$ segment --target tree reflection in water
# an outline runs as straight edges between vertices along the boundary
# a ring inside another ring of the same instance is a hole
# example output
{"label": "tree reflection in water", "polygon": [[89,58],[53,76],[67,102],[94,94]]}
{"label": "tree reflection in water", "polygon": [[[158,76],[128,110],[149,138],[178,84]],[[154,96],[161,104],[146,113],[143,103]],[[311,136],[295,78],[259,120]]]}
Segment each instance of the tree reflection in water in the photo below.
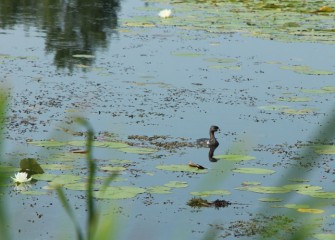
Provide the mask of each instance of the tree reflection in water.
{"label": "tree reflection in water", "polygon": [[58,0],[48,1],[2,0],[0,3],[0,29],[11,29],[18,25],[24,25],[28,31],[30,27],[35,27],[46,34],[45,39],[45,51],[48,53],[55,53],[54,64],[59,68],[68,68],[71,72],[76,64],[91,65],[94,60],[93,58],[72,58],[76,54],[83,54],[94,55],[95,51],[107,48],[109,44],[109,39],[113,33],[117,33],[113,30],[117,27],[117,13],[119,10],[119,0],[98,0],[94,1],[88,0],[76,0],[70,1]]}

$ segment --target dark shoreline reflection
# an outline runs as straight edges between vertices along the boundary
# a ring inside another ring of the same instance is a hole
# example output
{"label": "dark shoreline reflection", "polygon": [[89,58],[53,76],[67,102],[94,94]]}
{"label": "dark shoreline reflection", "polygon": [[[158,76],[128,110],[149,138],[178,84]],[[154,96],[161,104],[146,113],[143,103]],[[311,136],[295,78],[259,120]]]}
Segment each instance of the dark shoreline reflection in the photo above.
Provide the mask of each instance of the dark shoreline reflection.
{"label": "dark shoreline reflection", "polygon": [[54,53],[54,64],[59,68],[68,68],[71,72],[76,64],[91,65],[94,60],[93,58],[73,58],[73,55],[78,54],[94,55],[97,50],[102,49],[106,49],[109,45],[110,38],[118,24],[117,13],[119,10],[120,0],[82,0],[62,1],[64,0],[42,1],[10,0],[0,0],[0,29],[11,29],[18,25],[23,25],[29,29],[29,27],[35,27],[45,33],[45,49],[46,53]]}

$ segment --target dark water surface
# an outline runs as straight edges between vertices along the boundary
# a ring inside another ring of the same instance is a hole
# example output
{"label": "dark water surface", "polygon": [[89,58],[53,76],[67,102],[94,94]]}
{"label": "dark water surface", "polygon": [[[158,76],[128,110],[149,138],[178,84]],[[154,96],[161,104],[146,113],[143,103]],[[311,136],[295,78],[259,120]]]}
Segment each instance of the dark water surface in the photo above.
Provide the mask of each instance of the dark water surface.
{"label": "dark water surface", "polygon": [[[334,75],[301,74],[281,67],[299,65],[335,72],[335,51],[334,46],[316,43],[290,43],[246,37],[241,34],[211,34],[201,31],[182,29],[174,26],[138,27],[128,27],[124,23],[138,13],[146,3],[139,1],[58,1],[29,4],[24,1],[0,1],[0,56],[1,82],[10,89],[9,120],[6,133],[6,160],[18,168],[20,158],[33,157],[44,163],[50,154],[64,149],[49,150],[27,144],[26,140],[43,140],[52,138],[61,141],[84,139],[66,133],[59,129],[70,128],[76,131],[85,131],[72,125],[72,115],[81,115],[88,119],[99,137],[104,132],[115,133],[119,141],[128,141],[129,135],[163,135],[179,141],[183,138],[192,143],[196,138],[207,137],[209,125],[219,125],[222,131],[217,135],[220,145],[215,154],[235,153],[232,146],[241,145],[237,153],[254,156],[257,160],[238,162],[235,167],[249,167],[276,170],[272,175],[245,174],[215,171],[216,163],[208,162],[206,148],[178,148],[171,152],[164,149],[152,155],[143,155],[124,153],[113,150],[97,149],[94,153],[98,165],[108,165],[110,159],[126,159],[133,162],[130,168],[120,174],[127,181],[116,184],[143,187],[162,185],[170,181],[184,181],[188,183],[188,188],[173,189],[172,194],[140,194],[134,198],[123,200],[97,200],[105,208],[113,207],[120,216],[120,233],[117,239],[200,239],[208,229],[222,228],[221,237],[231,234],[228,238],[234,239],[234,229],[227,229],[232,223],[240,220],[247,221],[254,216],[259,208],[266,206],[269,212],[275,211],[271,204],[257,200],[268,195],[236,190],[247,181],[256,181],[265,186],[273,186],[284,176],[285,170],[296,164],[294,158],[300,150],[300,143],[306,143],[333,111],[334,93],[312,94],[300,91],[304,89],[318,89],[328,86],[334,86]],[[73,238],[74,231],[54,192],[43,195],[25,195],[8,187],[7,193],[10,230],[14,239],[44,239]],[[334,164],[330,155],[308,166],[301,166],[301,172],[314,172],[307,177],[309,184],[323,187],[325,191],[334,191],[333,182]],[[238,204],[219,210],[209,208],[194,210],[186,205],[193,191],[222,189],[232,192],[226,196],[209,196],[208,200],[224,199]],[[163,171],[155,168],[159,164],[187,164],[190,160],[205,166],[217,177],[215,186],[203,185],[205,175]],[[85,206],[84,192],[79,191],[67,191],[67,196],[84,226]],[[309,114],[291,114],[273,110],[264,110],[264,106],[288,106],[296,110],[305,109]],[[334,232],[331,206],[326,206],[323,213],[316,216],[326,219],[324,229]],[[85,177],[85,162],[79,157],[71,173]],[[279,100],[288,97],[308,97],[308,101],[288,102]],[[298,203],[302,196],[297,194],[287,202],[282,202],[277,205]],[[37,182],[31,189],[44,191],[45,182]],[[233,59],[232,63],[222,63],[216,59]],[[166,5],[148,4],[162,10]],[[61,175],[65,171],[48,171]],[[155,17],[158,12],[147,12]],[[100,170],[99,175],[107,174]]]}

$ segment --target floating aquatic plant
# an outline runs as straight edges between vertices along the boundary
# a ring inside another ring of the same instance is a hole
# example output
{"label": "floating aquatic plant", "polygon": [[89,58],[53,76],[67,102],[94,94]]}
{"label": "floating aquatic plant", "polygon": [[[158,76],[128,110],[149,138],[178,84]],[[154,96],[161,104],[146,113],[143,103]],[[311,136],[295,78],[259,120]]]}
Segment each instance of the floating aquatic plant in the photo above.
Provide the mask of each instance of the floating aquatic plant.
{"label": "floating aquatic plant", "polygon": [[169,165],[160,165],[156,166],[157,169],[169,171],[187,172],[200,173],[205,173],[209,172],[205,169],[200,169],[188,166],[189,165],[179,164],[173,164]]}
{"label": "floating aquatic plant", "polygon": [[25,172],[20,172],[16,173],[14,177],[11,177],[16,184],[20,184],[30,182],[32,179],[32,177],[28,178],[28,174]]}
{"label": "floating aquatic plant", "polygon": [[252,174],[261,174],[265,175],[268,174],[272,174],[276,172],[274,170],[259,168],[235,168],[237,169],[233,169],[232,171],[237,173]]}
{"label": "floating aquatic plant", "polygon": [[218,155],[214,156],[214,158],[227,160],[230,161],[244,161],[257,159],[255,157],[251,156],[244,155],[232,154],[226,154],[224,155]]}
{"label": "floating aquatic plant", "polygon": [[165,10],[161,10],[158,14],[159,17],[164,18],[168,18],[172,16],[172,10],[170,9],[163,9]]}
{"label": "floating aquatic plant", "polygon": [[97,198],[102,199],[123,199],[132,198],[141,193],[143,193],[147,191],[143,188],[131,186],[109,186],[102,190],[101,190],[94,192],[94,196]]}
{"label": "floating aquatic plant", "polygon": [[199,196],[206,197],[212,195],[230,195],[231,193],[229,191],[225,190],[210,190],[206,191],[196,192],[191,192],[190,194],[195,196]]}

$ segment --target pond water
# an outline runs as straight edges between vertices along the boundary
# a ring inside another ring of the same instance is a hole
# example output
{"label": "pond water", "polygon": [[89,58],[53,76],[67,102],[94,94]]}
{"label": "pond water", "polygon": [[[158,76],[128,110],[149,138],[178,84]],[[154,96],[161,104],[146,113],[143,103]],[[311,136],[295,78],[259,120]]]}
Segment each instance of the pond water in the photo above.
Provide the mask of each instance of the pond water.
{"label": "pond water", "polygon": [[[144,191],[131,198],[113,199],[95,199],[104,214],[114,213],[119,223],[117,239],[200,239],[209,231],[218,231],[217,238],[234,239],[238,237],[255,238],[254,234],[247,229],[255,228],[255,233],[264,233],[260,228],[275,217],[298,215],[297,219],[312,217],[323,220],[313,233],[334,234],[334,214],[328,200],[334,198],[334,153],[332,137],[325,146],[314,146],[312,162],[298,157],[317,133],[321,139],[328,133],[326,127],[334,113],[334,96],[335,52],[333,36],[323,38],[316,34],[286,39],[284,33],[252,30],[245,28],[214,31],[215,24],[191,25],[198,20],[197,13],[205,10],[204,15],[217,17],[215,10],[221,4],[197,3],[171,3],[163,1],[77,1],[48,3],[32,3],[5,1],[0,2],[1,51],[0,55],[1,83],[10,90],[4,160],[5,164],[18,168],[21,158],[36,158],[47,174],[55,176],[79,176],[71,183],[84,182],[87,176],[85,155],[70,153],[75,148],[84,149],[84,129],[74,121],[74,117],[81,116],[88,120],[94,129],[97,142],[103,144],[94,148],[93,155],[98,167],[99,185],[109,173],[108,167],[122,167],[118,181],[112,182],[110,186],[131,186],[140,188]],[[53,181],[35,181],[28,190],[17,191],[11,183],[5,191],[9,220],[8,227],[13,239],[73,239],[75,232],[54,191],[45,189]],[[194,143],[197,138],[207,137],[210,125],[218,125],[222,130],[216,135],[220,145],[214,154],[227,157],[236,155],[253,156],[253,160],[233,161],[221,159],[217,162],[208,162],[208,149],[195,147]],[[217,199],[229,201],[233,204],[225,208],[191,208],[186,203],[195,196],[193,192],[223,190],[217,194],[202,197],[210,202]],[[66,194],[82,227],[85,227],[85,191],[70,189],[66,182]],[[191,161],[207,168],[208,173],[162,170],[160,166],[187,165]],[[333,12],[329,12],[316,19],[315,14],[310,14],[311,21],[324,21],[326,26],[334,26]],[[177,185],[164,190],[170,193],[156,193],[150,188],[171,183],[178,180]],[[172,18],[160,19],[157,14],[163,8],[172,8]],[[299,190],[318,186],[316,193],[323,193],[322,198]],[[127,148],[106,147],[106,142],[126,143]],[[285,184],[287,189],[256,189],[255,186],[280,187]],[[231,3],[230,8],[242,8],[242,3]],[[279,202],[259,198],[282,198]],[[285,173],[291,169],[296,171],[288,177]],[[273,170],[257,174],[259,169]],[[308,206],[295,206],[303,202],[308,202]],[[144,154],[141,149],[154,151]]]}

